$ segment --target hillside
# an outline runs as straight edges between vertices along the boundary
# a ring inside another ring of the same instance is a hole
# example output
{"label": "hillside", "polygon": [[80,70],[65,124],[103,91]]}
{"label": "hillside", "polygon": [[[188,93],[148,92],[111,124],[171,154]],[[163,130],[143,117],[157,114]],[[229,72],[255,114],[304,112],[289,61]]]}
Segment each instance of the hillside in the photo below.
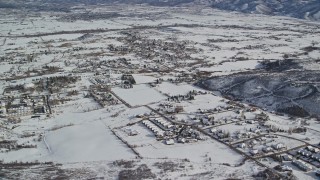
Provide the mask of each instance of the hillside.
{"label": "hillside", "polygon": [[273,15],[289,16],[297,18],[307,19],[314,20],[320,20],[320,1],[316,0],[308,0],[310,1],[302,0],[215,0],[212,5],[212,7],[224,10],[237,11],[247,13],[255,13]]}

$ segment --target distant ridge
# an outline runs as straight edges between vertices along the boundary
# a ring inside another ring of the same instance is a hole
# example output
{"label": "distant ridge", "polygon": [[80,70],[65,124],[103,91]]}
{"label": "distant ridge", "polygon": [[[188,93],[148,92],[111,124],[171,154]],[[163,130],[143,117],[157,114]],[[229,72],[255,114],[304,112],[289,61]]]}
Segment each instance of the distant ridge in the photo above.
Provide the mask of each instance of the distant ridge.
{"label": "distant ridge", "polygon": [[272,15],[276,15],[287,16],[303,19],[307,19],[311,20],[320,21],[320,0],[213,0],[211,7],[223,10],[236,11],[247,13],[255,13]]}
{"label": "distant ridge", "polygon": [[316,21],[320,21],[320,0],[0,0],[0,8],[23,8],[32,9],[38,11],[58,11],[69,12],[71,7],[81,4],[93,5],[100,4],[113,4],[117,3],[126,4],[146,4],[154,6],[180,6],[187,5],[189,6],[194,4],[206,6],[222,10],[243,12],[244,13],[253,13],[271,15],[276,15],[285,16]]}

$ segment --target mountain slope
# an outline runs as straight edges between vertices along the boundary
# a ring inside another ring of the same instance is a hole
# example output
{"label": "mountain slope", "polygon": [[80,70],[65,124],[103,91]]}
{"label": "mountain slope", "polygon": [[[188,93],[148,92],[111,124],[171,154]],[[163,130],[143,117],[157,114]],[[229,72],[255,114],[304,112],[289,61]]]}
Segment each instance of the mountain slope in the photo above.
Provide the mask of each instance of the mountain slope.
{"label": "mountain slope", "polygon": [[289,16],[297,18],[301,18],[315,20],[320,20],[320,0],[214,0],[211,7],[224,10],[237,11],[248,13],[256,13],[272,15],[280,15]]}

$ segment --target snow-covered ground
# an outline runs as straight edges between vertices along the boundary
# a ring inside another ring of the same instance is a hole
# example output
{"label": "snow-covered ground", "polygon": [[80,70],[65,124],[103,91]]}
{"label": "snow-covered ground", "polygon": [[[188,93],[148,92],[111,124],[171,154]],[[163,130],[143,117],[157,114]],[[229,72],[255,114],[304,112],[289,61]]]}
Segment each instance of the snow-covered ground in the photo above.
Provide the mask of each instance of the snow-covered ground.
{"label": "snow-covered ground", "polygon": [[[244,149],[242,154],[233,150],[226,144],[219,142],[205,134],[200,133],[203,139],[195,142],[166,145],[164,141],[156,138],[154,133],[144,125],[140,121],[160,118],[165,121],[169,120],[184,126],[197,122],[193,128],[208,130],[212,127],[229,133],[242,132],[257,128],[258,124],[235,124],[241,120],[240,111],[250,120],[263,111],[271,118],[266,122],[280,129],[300,127],[304,120],[307,132],[297,133],[278,132],[282,136],[271,142],[254,146],[260,150],[265,145],[271,146],[276,143],[284,143],[288,149],[308,143],[319,144],[320,128],[317,120],[304,119],[299,120],[266,112],[255,107],[235,105],[225,97],[216,92],[209,92],[193,85],[200,79],[205,79],[209,77],[254,71],[261,67],[260,62],[264,60],[283,60],[286,55],[308,63],[302,65],[306,70],[318,70],[319,46],[320,40],[317,35],[320,31],[317,25],[291,18],[252,15],[221,11],[210,8],[186,7],[177,8],[153,7],[145,5],[131,6],[114,5],[105,7],[79,6],[90,12],[117,12],[123,16],[89,21],[77,20],[73,22],[59,19],[66,14],[47,12],[32,13],[23,18],[19,18],[23,10],[11,11],[7,9],[0,13],[0,98],[1,102],[9,101],[6,95],[14,96],[17,100],[25,94],[22,89],[4,93],[6,88],[18,87],[42,81],[44,90],[31,89],[30,95],[62,101],[51,106],[52,113],[33,118],[29,115],[10,119],[21,119],[16,123],[8,122],[9,118],[0,118],[0,138],[33,146],[29,148],[23,148],[7,151],[10,147],[5,145],[0,147],[0,159],[6,163],[13,162],[41,162],[50,161],[61,164],[63,170],[77,170],[87,172],[73,179],[106,177],[113,180],[123,168],[113,164],[117,160],[135,161],[136,167],[144,163],[161,179],[224,179],[228,178],[253,179],[253,175],[264,169],[252,160],[247,160],[242,164],[250,149]],[[77,82],[61,88],[61,92],[48,91],[45,80],[55,77],[73,77],[82,77]],[[207,126],[198,124],[202,122],[194,117],[207,115],[225,123]],[[131,74],[136,82],[132,88],[124,89],[121,78],[122,74]],[[166,104],[184,109],[180,112],[159,113],[157,109]],[[176,163],[174,171],[166,171],[155,165],[168,161]],[[301,179],[315,177],[313,172],[305,173],[295,169],[294,174]],[[170,101],[170,96],[185,96],[190,92],[196,93],[195,97]],[[114,97],[112,103],[102,106],[100,100],[106,101]],[[127,134],[128,129],[139,132],[134,137]],[[313,45],[314,50],[306,52],[303,48]],[[93,97],[92,92],[105,96],[101,98]],[[279,163],[271,162],[267,165],[271,168]],[[117,97],[108,96],[111,90]],[[27,169],[24,175],[30,179]],[[229,83],[225,79],[220,85]],[[214,109],[218,112],[207,112]]]}
{"label": "snow-covered ground", "polygon": [[120,88],[122,87],[114,88],[113,90],[118,96],[133,106],[140,105],[145,105],[165,99],[165,96],[161,94],[155,90],[151,88],[147,85],[143,84],[139,85],[134,85],[133,88],[128,89]]}

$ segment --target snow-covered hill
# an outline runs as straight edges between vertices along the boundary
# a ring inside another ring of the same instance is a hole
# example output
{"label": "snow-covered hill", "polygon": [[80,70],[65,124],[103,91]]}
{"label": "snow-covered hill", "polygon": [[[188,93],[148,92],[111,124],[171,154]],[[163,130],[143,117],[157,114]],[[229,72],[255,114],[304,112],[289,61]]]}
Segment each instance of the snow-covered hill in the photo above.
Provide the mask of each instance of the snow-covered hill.
{"label": "snow-covered hill", "polygon": [[225,10],[238,11],[248,13],[256,13],[274,15],[280,15],[289,16],[297,18],[309,19],[320,21],[320,0],[213,0],[212,7]]}
{"label": "snow-covered hill", "polygon": [[22,0],[0,0],[0,8],[24,8],[43,11],[68,11],[72,7],[81,4],[93,5],[100,4],[113,4],[117,3],[124,4],[146,4],[154,6],[191,6],[196,5],[209,6],[213,8],[222,9],[220,10],[237,11],[247,13],[255,13],[273,15],[290,16],[292,17],[320,21],[320,0]]}

